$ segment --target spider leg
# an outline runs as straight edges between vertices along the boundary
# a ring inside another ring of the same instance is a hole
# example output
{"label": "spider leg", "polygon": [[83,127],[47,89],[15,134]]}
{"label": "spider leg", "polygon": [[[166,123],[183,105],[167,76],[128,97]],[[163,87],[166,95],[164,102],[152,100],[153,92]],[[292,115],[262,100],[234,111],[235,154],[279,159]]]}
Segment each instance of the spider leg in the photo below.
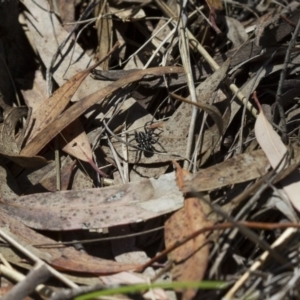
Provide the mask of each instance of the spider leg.
{"label": "spider leg", "polygon": [[127,142],[130,143],[136,140],[136,138],[135,137],[131,139]]}
{"label": "spider leg", "polygon": [[147,132],[152,131],[154,130],[152,129],[147,128],[148,123],[149,124],[153,124],[153,121],[149,121],[145,123],[144,128],[145,133],[149,133]]}
{"label": "spider leg", "polygon": [[[152,146],[153,150],[154,150],[159,153],[167,153],[167,151],[157,139],[155,143],[152,143]],[[163,150],[164,151],[160,151],[156,149],[153,145],[154,144],[158,144]]]}
{"label": "spider leg", "polygon": [[143,151],[141,150],[136,150],[135,159],[135,164],[136,164],[140,161],[142,154]]}
{"label": "spider leg", "polygon": [[[135,141],[139,144],[140,144],[140,141],[139,136],[137,131],[134,132],[134,137],[127,142],[130,143],[134,141]],[[139,145],[137,146],[139,147]]]}

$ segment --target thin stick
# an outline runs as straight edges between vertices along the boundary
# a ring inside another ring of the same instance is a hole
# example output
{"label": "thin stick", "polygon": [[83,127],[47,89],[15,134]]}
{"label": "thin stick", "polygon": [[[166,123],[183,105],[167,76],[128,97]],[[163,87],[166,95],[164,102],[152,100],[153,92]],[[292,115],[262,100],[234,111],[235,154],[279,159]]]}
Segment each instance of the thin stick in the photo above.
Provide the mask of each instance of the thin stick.
{"label": "thin stick", "polygon": [[[40,263],[46,265],[46,266],[51,273],[53,275],[57,278],[63,282],[68,286],[72,288],[76,288],[79,286],[73,282],[63,275],[47,264],[46,264],[38,257],[31,252],[18,242],[9,235],[13,235],[9,230],[8,228],[1,228],[0,231],[0,237],[3,239],[18,250],[25,255],[34,262],[36,263]],[[9,234],[8,235],[5,231],[9,232]]]}
{"label": "thin stick", "polygon": [[[186,1],[181,2],[181,7],[178,3],[178,8],[180,16],[179,25],[179,29],[178,27],[180,39],[180,51],[181,57],[186,74],[188,88],[192,102],[197,103],[197,97],[192,72],[190,60],[190,54],[188,44],[187,27],[186,29],[187,14],[185,4],[186,6]],[[185,156],[190,159],[191,154],[192,150],[194,136],[194,132],[198,110],[193,106],[192,112],[188,135],[186,152]],[[184,168],[188,169],[188,161],[184,161]]]}

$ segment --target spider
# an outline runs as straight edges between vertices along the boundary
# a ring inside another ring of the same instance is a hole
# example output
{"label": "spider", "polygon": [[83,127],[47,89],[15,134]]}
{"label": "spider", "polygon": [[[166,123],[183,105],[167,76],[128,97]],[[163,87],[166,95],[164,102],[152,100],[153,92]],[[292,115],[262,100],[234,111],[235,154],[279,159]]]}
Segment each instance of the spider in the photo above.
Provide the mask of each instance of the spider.
{"label": "spider", "polygon": [[144,132],[142,131],[139,132],[135,131],[135,136],[134,140],[136,140],[137,144],[138,147],[143,151],[145,156],[148,157],[152,156],[154,151],[161,153],[160,152],[162,151],[158,151],[153,145],[155,144],[159,144],[159,146],[166,152],[162,145],[159,143],[158,138],[156,139],[153,137],[154,133],[157,138],[159,134],[156,134],[154,132],[155,129],[150,129],[146,126],[152,121],[150,121],[144,124]]}

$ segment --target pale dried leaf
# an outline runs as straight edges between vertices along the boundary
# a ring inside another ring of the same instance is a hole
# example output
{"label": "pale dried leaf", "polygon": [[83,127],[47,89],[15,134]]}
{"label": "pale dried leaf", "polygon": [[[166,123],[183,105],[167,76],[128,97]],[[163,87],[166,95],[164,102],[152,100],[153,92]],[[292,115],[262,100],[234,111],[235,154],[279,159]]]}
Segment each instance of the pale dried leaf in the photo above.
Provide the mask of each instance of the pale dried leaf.
{"label": "pale dried leaf", "polygon": [[245,30],[244,26],[237,20],[236,19],[226,16],[224,17],[227,27],[227,35],[228,39],[232,42],[233,46],[233,48],[236,48],[243,44],[243,43],[247,41],[248,37],[248,35]]}
{"label": "pale dried leaf", "polygon": [[[201,234],[174,250],[168,255],[169,259],[175,263],[175,267],[173,267],[172,272],[174,280],[183,281],[197,281],[202,280],[207,267],[209,255],[209,246],[207,243],[207,239],[205,234]],[[165,224],[165,243],[167,248],[177,242],[182,240],[194,232],[211,224],[206,217],[203,211],[200,200],[197,198],[187,198],[185,200],[184,207],[172,215]],[[188,300],[192,299],[198,290],[192,289],[183,290],[183,299]],[[182,182],[185,175],[180,172],[177,176],[177,181]],[[177,169],[177,173],[182,171]]]}
{"label": "pale dried leaf", "polygon": [[[33,38],[36,47],[42,60],[47,68],[49,67],[54,54],[57,52],[57,44],[61,44],[66,38],[68,34],[54,14],[50,15],[50,9],[48,1],[44,0],[40,0],[38,3],[30,0],[25,0],[23,3],[29,11],[25,13],[27,20],[27,25]],[[63,60],[59,60],[59,64],[55,63],[55,71],[53,75],[56,82],[61,86],[65,83],[65,80],[70,78],[79,72],[85,70],[90,63],[90,58],[82,48],[71,39],[70,39],[64,48],[60,53],[64,58]],[[107,86],[110,82],[97,82],[88,76],[73,97],[72,101],[77,101],[87,95]],[[69,51],[69,49],[73,49],[74,51]]]}
{"label": "pale dried leaf", "polygon": [[[129,284],[136,284],[145,283],[149,282],[149,279],[143,277],[145,276],[138,274],[126,272],[120,272],[120,273],[108,276],[103,276],[99,279],[106,285],[110,285]],[[156,289],[151,289],[151,291],[147,292],[144,294],[144,298],[151,299],[156,298],[154,299],[163,300],[167,300],[169,299],[163,289],[155,288]]]}
{"label": "pale dried leaf", "polygon": [[183,201],[182,195],[179,191],[175,183],[174,173],[170,173],[157,179],[146,179],[124,185],[97,189],[92,189],[80,191],[66,191],[51,193],[36,194],[20,197],[12,201],[3,201],[0,205],[3,211],[5,211],[28,226],[36,229],[53,230],[95,229],[97,229],[141,221],[171,212],[182,207]]}
{"label": "pale dried leaf", "polygon": [[0,198],[9,200],[10,199],[16,198],[20,193],[18,185],[9,170],[2,166],[0,166]]}
{"label": "pale dried leaf", "polygon": [[222,187],[228,185],[235,184],[255,179],[267,173],[269,162],[266,156],[262,150],[258,150],[250,153],[245,153],[237,155],[221,163],[217,164],[205,169],[201,170],[195,174],[189,176],[185,179],[184,192],[195,191],[206,191],[211,190]]}
{"label": "pale dried leaf", "polygon": [[[255,125],[255,132],[256,138],[261,147],[266,155],[272,167],[278,171],[282,169],[285,162],[283,158],[287,153],[287,149],[286,147],[277,133],[273,128],[266,118],[262,110],[260,108],[260,112],[257,118]],[[300,191],[300,174],[298,170],[294,170],[288,177],[281,181],[281,183],[285,192],[288,196],[291,202],[298,211],[300,211],[300,203],[299,199]]]}

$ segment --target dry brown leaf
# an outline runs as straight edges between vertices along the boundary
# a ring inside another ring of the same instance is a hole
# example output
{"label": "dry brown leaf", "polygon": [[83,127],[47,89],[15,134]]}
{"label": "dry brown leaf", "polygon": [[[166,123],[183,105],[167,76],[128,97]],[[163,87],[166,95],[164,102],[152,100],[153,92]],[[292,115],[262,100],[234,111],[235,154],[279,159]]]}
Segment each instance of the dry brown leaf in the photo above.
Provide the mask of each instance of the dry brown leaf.
{"label": "dry brown leaf", "polygon": [[93,160],[93,155],[90,143],[82,125],[80,120],[76,120],[69,125],[61,132],[61,140],[62,150],[70,155],[74,156],[76,158],[89,163],[96,172],[105,177],[107,177],[107,175],[99,169],[96,165]]}
{"label": "dry brown leaf", "polygon": [[37,256],[45,261],[57,269],[62,270],[101,275],[102,274],[109,274],[118,272],[131,270],[137,267],[137,265],[123,264],[108,260],[93,257],[85,253],[78,251],[74,247],[52,248],[43,249],[41,248],[36,248],[30,245],[39,244],[57,244],[57,242],[34,231],[8,215],[1,211],[0,212],[0,227],[4,230],[20,243],[27,248]]}
{"label": "dry brown leaf", "polygon": [[[61,145],[63,151],[71,155],[76,158],[90,163],[93,168],[102,175],[106,175],[104,173],[100,172],[93,162],[92,150],[87,136],[79,120],[75,120],[74,122],[64,129],[61,133]],[[23,92],[27,97],[26,103],[31,109],[31,117],[29,121],[30,122],[27,128],[30,131],[31,124],[35,124],[34,116],[38,116],[39,120],[42,119],[39,111],[45,102],[46,96],[46,84],[41,77],[40,73],[37,73],[34,84],[34,89],[29,92]]]}
{"label": "dry brown leaf", "polygon": [[[283,165],[285,162],[283,159],[287,153],[287,149],[286,147],[277,133],[273,128],[266,118],[261,107],[260,106],[258,101],[259,108],[260,112],[256,119],[255,128],[255,133],[257,141],[263,150],[269,161],[272,167],[278,171],[282,169]],[[281,181],[283,188],[289,199],[296,209],[300,212],[300,202],[299,198],[300,192],[300,174],[298,169],[291,173],[288,177]]]}
{"label": "dry brown leaf", "polygon": [[89,74],[99,63],[99,62],[93,65],[85,70],[76,74],[72,78],[62,85],[59,89],[54,92],[52,96],[44,101],[39,102],[39,106],[34,109],[31,116],[33,126],[30,131],[30,135],[27,139],[27,144],[46,127],[65,109],[70,102],[72,97],[83,81]]}
{"label": "dry brown leaf", "polygon": [[[201,281],[205,273],[207,267],[209,254],[209,246],[207,243],[206,235],[202,234],[171,252],[168,257],[172,261],[176,264],[172,270],[174,280],[183,281]],[[211,222],[209,222],[203,212],[201,204],[198,198],[187,198],[184,203],[184,207],[172,215],[165,223],[165,240],[166,248],[183,239],[190,235],[192,233],[204,227],[211,225]],[[183,299],[188,300],[192,299],[198,290],[192,289],[183,290]],[[183,173],[177,164],[177,177],[182,177]],[[184,181],[183,177],[176,179],[180,182]]]}
{"label": "dry brown leaf", "polygon": [[73,26],[73,24],[65,24],[67,23],[71,23],[75,22],[75,18],[76,2],[75,0],[68,1],[62,0],[56,0],[54,5],[53,6],[54,10],[57,7],[58,12],[56,13],[59,15],[63,25],[65,29],[69,32],[72,30]]}
{"label": "dry brown leaf", "polygon": [[267,158],[263,151],[258,150],[250,153],[245,153],[237,155],[221,163],[217,164],[205,169],[201,170],[195,174],[191,174],[185,178],[184,192],[197,191],[206,191],[211,190],[222,187],[228,185],[240,183],[251,180],[255,179],[267,173],[269,163]]}
{"label": "dry brown leaf", "polygon": [[61,131],[72,122],[85,112],[94,104],[102,102],[106,97],[110,95],[117,90],[143,78],[144,76],[148,75],[161,76],[167,74],[181,73],[184,72],[183,68],[177,67],[159,67],[155,68],[151,68],[146,70],[140,70],[136,72],[131,73],[128,77],[120,79],[117,81],[112,83],[108,86],[82,99],[78,102],[73,105],[51,122],[32,139],[21,152],[22,155],[34,155],[37,153],[51,140]]}
{"label": "dry brown leaf", "polygon": [[[113,25],[112,18],[107,17],[103,17],[103,15],[107,15],[111,13],[110,10],[109,4],[105,1],[99,1],[95,8],[95,16],[97,17],[97,21],[96,22],[95,27],[97,31],[98,42],[98,46],[96,51],[95,58],[96,60],[100,59],[106,55],[110,50],[112,46],[113,37],[113,33],[112,29]],[[109,62],[109,60],[106,60],[99,65],[100,68],[104,70],[108,70]]]}
{"label": "dry brown leaf", "polygon": [[[31,194],[47,192],[56,192],[57,190],[57,175],[55,174],[52,175],[52,177],[50,173],[50,176],[47,176],[43,178],[38,182],[30,187],[26,192],[27,195]],[[73,169],[76,163],[76,161],[72,161],[74,162],[64,164],[60,171],[61,187],[60,191],[61,190],[67,190],[70,183],[70,181],[72,174]],[[2,198],[6,199],[8,198],[4,197]]]}
{"label": "dry brown leaf", "polygon": [[[68,33],[63,27],[55,14],[51,14],[51,8],[47,0],[40,0],[37,2],[30,0],[24,0],[23,3],[27,9],[24,13],[26,17],[27,25],[30,31],[31,37],[42,61],[47,68],[49,68],[54,55],[57,51],[57,45],[61,45],[66,40]],[[69,39],[64,48],[60,50],[60,55],[58,59],[54,64],[53,77],[60,87],[65,83],[66,79],[70,78],[79,72],[85,70],[92,60],[87,53],[72,39]],[[108,82],[97,82],[90,77],[87,77],[75,94],[72,99],[72,101],[76,101],[108,85]],[[63,56],[63,60],[59,58]]]}
{"label": "dry brown leaf", "polygon": [[21,197],[8,201],[3,200],[0,204],[2,210],[30,227],[37,229],[50,230],[98,229],[145,220],[174,211],[182,207],[183,201],[182,195],[179,191],[175,183],[174,173],[161,176],[159,179],[145,179],[138,182],[133,182],[129,184],[98,189],[88,189],[80,191],[65,191],[53,193],[34,194]]}

